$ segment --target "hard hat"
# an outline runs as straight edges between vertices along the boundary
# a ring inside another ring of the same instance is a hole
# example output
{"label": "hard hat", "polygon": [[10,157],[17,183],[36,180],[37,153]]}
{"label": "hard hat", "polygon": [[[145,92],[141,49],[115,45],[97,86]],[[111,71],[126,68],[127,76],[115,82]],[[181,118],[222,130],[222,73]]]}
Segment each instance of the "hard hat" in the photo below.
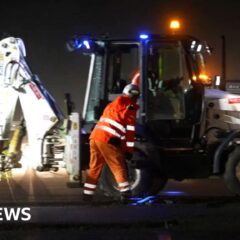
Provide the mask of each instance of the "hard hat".
{"label": "hard hat", "polygon": [[123,90],[123,94],[129,96],[131,98],[135,97],[139,97],[140,93],[140,90],[138,86],[133,84],[129,84],[125,86]]}

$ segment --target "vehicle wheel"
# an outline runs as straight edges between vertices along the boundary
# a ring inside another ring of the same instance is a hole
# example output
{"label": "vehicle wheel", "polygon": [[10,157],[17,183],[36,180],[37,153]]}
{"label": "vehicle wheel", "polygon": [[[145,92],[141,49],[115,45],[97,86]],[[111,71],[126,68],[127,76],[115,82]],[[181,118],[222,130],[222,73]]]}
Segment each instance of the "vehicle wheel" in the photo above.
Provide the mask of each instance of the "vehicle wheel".
{"label": "vehicle wheel", "polygon": [[[153,195],[158,193],[165,185],[167,181],[167,178],[154,177],[151,172],[150,169],[146,168],[139,169],[133,168],[128,166],[129,181],[131,185],[132,191],[133,196],[138,196]],[[110,196],[115,198],[119,197],[119,193],[116,181],[108,166],[105,166],[102,173],[100,181],[100,188],[104,191],[105,195]]]}
{"label": "vehicle wheel", "polygon": [[157,194],[158,193],[164,188],[167,183],[168,179],[167,177],[163,175],[159,175],[155,174],[151,181],[151,186],[149,192],[153,195]]}
{"label": "vehicle wheel", "polygon": [[237,146],[229,156],[225,167],[224,179],[227,186],[230,191],[238,195],[240,195],[240,146]]}

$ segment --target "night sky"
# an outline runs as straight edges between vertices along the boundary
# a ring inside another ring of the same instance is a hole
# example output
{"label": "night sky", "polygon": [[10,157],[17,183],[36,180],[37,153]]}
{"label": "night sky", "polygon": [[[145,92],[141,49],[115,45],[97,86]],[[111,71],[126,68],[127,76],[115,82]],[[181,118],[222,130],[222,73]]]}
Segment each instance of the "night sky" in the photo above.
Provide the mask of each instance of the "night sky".
{"label": "night sky", "polygon": [[84,0],[74,1],[53,0],[49,1],[39,1],[29,3],[22,1],[14,5],[10,3],[1,4],[0,27],[1,33],[7,33],[15,37],[19,37],[23,39],[25,43],[27,52],[27,59],[31,67],[33,72],[38,74],[40,78],[49,91],[61,106],[63,105],[63,96],[65,92],[70,92],[78,110],[81,108],[85,88],[87,69],[80,66],[86,66],[88,58],[83,58],[74,53],[67,52],[65,45],[65,41],[75,33],[84,34],[101,34],[108,33],[112,36],[137,36],[139,32],[146,31],[152,33],[162,33],[167,32],[168,22],[171,18],[176,17],[182,21],[183,26],[181,31],[207,41],[213,49],[213,54],[209,61],[209,71],[212,76],[221,73],[221,36],[224,35],[226,39],[227,67],[227,79],[240,79],[240,1],[236,0],[221,1],[213,0],[137,0],[123,0],[119,1],[113,0]]}

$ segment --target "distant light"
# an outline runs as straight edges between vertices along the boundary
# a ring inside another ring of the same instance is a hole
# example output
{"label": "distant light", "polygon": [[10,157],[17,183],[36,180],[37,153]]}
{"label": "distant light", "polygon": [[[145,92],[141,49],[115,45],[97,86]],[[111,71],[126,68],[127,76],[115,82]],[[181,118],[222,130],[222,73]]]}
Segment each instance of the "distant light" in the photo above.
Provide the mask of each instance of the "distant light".
{"label": "distant light", "polygon": [[194,76],[192,76],[192,80],[195,81],[197,80],[197,78],[194,74]]}
{"label": "distant light", "polygon": [[148,39],[149,37],[149,35],[145,34],[140,34],[139,38],[142,39]]}
{"label": "distant light", "polygon": [[211,50],[209,46],[207,44],[205,47],[207,53],[210,54],[211,54]]}
{"label": "distant light", "polygon": [[215,84],[216,86],[220,86],[221,82],[221,76],[216,76],[215,80]]}
{"label": "distant light", "polygon": [[192,41],[191,45],[191,49],[194,49],[196,45],[196,41]]}
{"label": "distant light", "polygon": [[207,85],[211,83],[211,79],[210,78],[207,74],[203,73],[201,73],[198,77],[199,80],[202,84]]}
{"label": "distant light", "polygon": [[202,45],[200,43],[197,48],[197,52],[200,52],[202,49]]}
{"label": "distant light", "polygon": [[179,29],[180,29],[180,22],[177,20],[172,20],[170,23],[170,29],[176,29],[174,30]]}
{"label": "distant light", "polygon": [[205,81],[209,80],[209,76],[206,74],[203,73],[199,75],[199,79]]}

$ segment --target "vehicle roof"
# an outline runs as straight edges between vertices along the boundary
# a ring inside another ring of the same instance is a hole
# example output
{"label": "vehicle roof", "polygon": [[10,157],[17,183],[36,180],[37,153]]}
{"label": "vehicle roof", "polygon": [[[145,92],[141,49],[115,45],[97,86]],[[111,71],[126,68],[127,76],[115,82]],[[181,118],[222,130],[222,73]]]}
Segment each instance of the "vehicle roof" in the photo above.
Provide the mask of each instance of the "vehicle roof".
{"label": "vehicle roof", "polygon": [[91,39],[97,41],[111,42],[114,41],[133,42],[138,42],[152,40],[171,41],[191,41],[196,40],[194,41],[199,41],[198,39],[190,35],[178,35],[180,34],[172,35],[166,35],[154,34],[150,34],[149,33],[148,38],[149,39],[143,40],[138,37],[111,37],[107,35],[105,36],[97,36],[89,39]]}

